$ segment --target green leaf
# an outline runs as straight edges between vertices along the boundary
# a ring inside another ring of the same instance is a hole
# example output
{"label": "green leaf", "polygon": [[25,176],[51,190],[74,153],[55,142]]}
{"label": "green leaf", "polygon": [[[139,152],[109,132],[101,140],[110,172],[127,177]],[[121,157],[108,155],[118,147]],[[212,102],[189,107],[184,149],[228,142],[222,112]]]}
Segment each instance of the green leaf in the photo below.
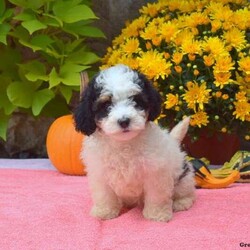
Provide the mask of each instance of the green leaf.
{"label": "green leaf", "polygon": [[9,116],[5,115],[0,108],[0,138],[3,138],[1,139],[6,140],[7,133],[7,129],[8,125]]}
{"label": "green leaf", "polygon": [[43,90],[36,91],[33,97],[32,107],[32,111],[35,116],[39,115],[44,106],[52,99],[54,98],[54,92],[48,89],[41,89]]}
{"label": "green leaf", "polygon": [[7,94],[6,90],[8,86],[11,82],[11,79],[8,77],[0,76],[0,109],[2,108],[4,111],[6,115],[10,115],[15,109],[16,108],[10,101],[7,95]]}
{"label": "green leaf", "polygon": [[25,73],[25,76],[29,81],[33,82],[37,82],[35,81],[40,80],[46,81],[48,80],[48,76],[46,74],[46,69],[44,64],[38,61],[31,61],[25,64],[20,64],[19,67],[23,69]]}
{"label": "green leaf", "polygon": [[5,11],[5,0],[0,0],[0,17],[2,17]]}
{"label": "green leaf", "polygon": [[12,17],[14,11],[12,10],[14,9],[8,9],[2,14],[4,15],[0,16],[0,23],[3,23],[5,20],[10,18],[11,17]]}
{"label": "green leaf", "polygon": [[72,88],[71,88],[67,86],[61,85],[60,87],[60,91],[63,96],[65,99],[67,103],[69,103],[71,99],[72,95]]}
{"label": "green leaf", "polygon": [[38,9],[45,4],[45,3],[51,1],[49,0],[9,0],[9,2],[14,3],[12,4],[25,8],[23,7],[28,8],[29,8],[37,10]]}
{"label": "green leaf", "polygon": [[11,28],[12,27],[8,24],[0,24],[0,43],[2,43],[6,45],[7,45],[7,41],[6,39],[7,35]]}
{"label": "green leaf", "polygon": [[23,21],[27,21],[34,20],[36,18],[34,12],[28,9],[29,10],[26,10],[20,13],[14,17],[12,18],[15,20]]}
{"label": "green leaf", "polygon": [[33,97],[35,89],[34,88],[31,84],[23,83],[25,82],[15,81],[17,82],[13,82],[8,86],[7,90],[7,94],[10,101],[15,105],[19,107],[28,108],[30,108],[32,104]]}
{"label": "green leaf", "polygon": [[57,17],[53,15],[51,15],[47,13],[42,13],[43,17],[44,15],[43,23],[49,26],[58,27],[62,27],[63,25],[62,19],[61,21],[58,17]]}
{"label": "green leaf", "polygon": [[87,26],[79,28],[77,33],[80,35],[88,37],[99,38],[106,38],[106,37],[102,31],[98,28],[89,26]]}
{"label": "green leaf", "polygon": [[33,36],[30,42],[31,44],[32,45],[36,47],[36,48],[40,48],[45,51],[47,47],[53,43],[54,43],[54,39],[53,41],[49,36],[42,34],[38,34],[40,35]]}
{"label": "green leaf", "polygon": [[82,4],[73,6],[73,4],[69,2],[71,1],[59,2],[59,1],[55,3],[53,10],[55,15],[60,18],[63,22],[68,23],[72,23],[77,22],[83,20],[91,19],[95,19],[97,18],[93,11],[86,5],[84,5]]}
{"label": "green leaf", "polygon": [[57,73],[55,68],[53,68],[50,73],[49,76],[49,87],[50,89],[60,84],[61,80],[61,79]]}
{"label": "green leaf", "polygon": [[30,34],[33,34],[35,31],[47,28],[47,26],[36,19],[32,19],[34,20],[23,21],[22,24],[22,26],[28,30]]}
{"label": "green leaf", "polygon": [[83,50],[80,50],[73,53],[68,57],[69,62],[70,61],[76,63],[87,65],[95,63],[99,61],[100,59],[95,53],[91,52],[87,52]]}
{"label": "green leaf", "polygon": [[79,86],[80,84],[80,72],[90,67],[91,66],[85,66],[77,64],[74,64],[70,62],[66,62],[61,68],[60,70],[60,74],[61,82],[66,85],[71,86]]}

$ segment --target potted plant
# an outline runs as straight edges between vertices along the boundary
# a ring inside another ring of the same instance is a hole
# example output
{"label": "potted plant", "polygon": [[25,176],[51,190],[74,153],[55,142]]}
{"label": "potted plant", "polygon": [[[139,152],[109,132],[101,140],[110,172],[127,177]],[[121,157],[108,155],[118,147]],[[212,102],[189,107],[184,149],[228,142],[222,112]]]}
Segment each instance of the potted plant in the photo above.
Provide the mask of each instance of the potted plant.
{"label": "potted plant", "polygon": [[[238,148],[238,135],[245,140],[250,140],[250,57],[249,53],[250,31],[250,3],[246,0],[228,0],[220,1],[214,0],[210,1],[204,0],[198,1],[172,0],[160,1],[156,3],[148,4],[140,9],[141,16],[127,24],[119,36],[114,39],[112,45],[103,59],[103,67],[121,63],[127,64],[132,68],[145,74],[153,83],[162,95],[164,102],[163,109],[158,121],[163,127],[171,127],[186,116],[191,116],[189,135],[190,141],[197,141],[204,137],[220,133],[219,137],[226,135],[236,135],[236,147],[230,154]],[[220,139],[214,142],[210,141],[210,147],[215,148],[215,144],[225,139]],[[228,150],[220,144],[219,155]],[[227,144],[233,140],[229,137]]]}

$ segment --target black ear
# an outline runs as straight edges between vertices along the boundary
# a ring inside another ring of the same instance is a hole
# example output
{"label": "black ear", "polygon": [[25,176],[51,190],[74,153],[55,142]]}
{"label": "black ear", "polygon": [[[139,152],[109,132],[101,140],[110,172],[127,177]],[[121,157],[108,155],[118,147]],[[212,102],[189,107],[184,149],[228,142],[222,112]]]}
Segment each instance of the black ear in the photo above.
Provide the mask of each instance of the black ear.
{"label": "black ear", "polygon": [[161,96],[158,92],[153,86],[153,85],[146,77],[146,76],[140,73],[139,74],[139,84],[143,90],[143,93],[147,96],[149,109],[149,114],[148,119],[149,121],[153,121],[160,115],[161,111],[161,107],[162,101]]}
{"label": "black ear", "polygon": [[75,127],[76,131],[78,131],[88,136],[95,132],[96,128],[96,126],[94,114],[92,107],[96,99],[96,90],[94,86],[95,84],[95,77],[88,85],[84,91],[83,92],[81,98],[81,100],[73,115],[75,123]]}

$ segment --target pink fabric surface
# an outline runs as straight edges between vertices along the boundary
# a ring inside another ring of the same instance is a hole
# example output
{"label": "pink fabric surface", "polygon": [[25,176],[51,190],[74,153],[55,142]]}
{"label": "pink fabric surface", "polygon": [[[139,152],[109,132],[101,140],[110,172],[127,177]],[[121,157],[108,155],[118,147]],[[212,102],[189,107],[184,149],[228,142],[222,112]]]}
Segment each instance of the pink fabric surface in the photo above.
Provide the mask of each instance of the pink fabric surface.
{"label": "pink fabric surface", "polygon": [[250,214],[250,184],[234,184],[230,188],[214,190],[197,189],[197,200],[194,206],[188,211],[175,213],[173,219],[168,223],[161,223],[144,220],[140,208],[135,208],[123,213],[120,217],[107,221],[101,221],[89,216],[89,212],[92,205],[86,177],[66,176],[55,171],[41,170],[24,170],[0,169],[0,249],[6,250],[13,249],[33,250],[38,249],[48,250],[59,249],[66,250],[71,249],[94,250],[104,249],[117,250],[166,250],[184,249],[201,250],[241,249],[240,242],[250,243],[250,228],[249,224]]}

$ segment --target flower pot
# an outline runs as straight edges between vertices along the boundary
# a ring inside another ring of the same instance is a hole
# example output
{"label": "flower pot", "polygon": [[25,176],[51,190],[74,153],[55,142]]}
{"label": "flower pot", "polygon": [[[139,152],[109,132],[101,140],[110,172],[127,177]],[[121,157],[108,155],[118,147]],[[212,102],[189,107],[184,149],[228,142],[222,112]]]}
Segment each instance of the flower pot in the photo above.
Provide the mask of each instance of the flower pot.
{"label": "flower pot", "polygon": [[190,137],[186,136],[184,140],[184,148],[187,154],[190,156],[197,158],[206,157],[210,162],[210,164],[217,165],[221,165],[230,160],[234,153],[240,149],[240,143],[238,135],[233,135],[222,133],[217,133],[210,135],[204,131],[200,136],[198,140],[194,142],[191,141]]}

